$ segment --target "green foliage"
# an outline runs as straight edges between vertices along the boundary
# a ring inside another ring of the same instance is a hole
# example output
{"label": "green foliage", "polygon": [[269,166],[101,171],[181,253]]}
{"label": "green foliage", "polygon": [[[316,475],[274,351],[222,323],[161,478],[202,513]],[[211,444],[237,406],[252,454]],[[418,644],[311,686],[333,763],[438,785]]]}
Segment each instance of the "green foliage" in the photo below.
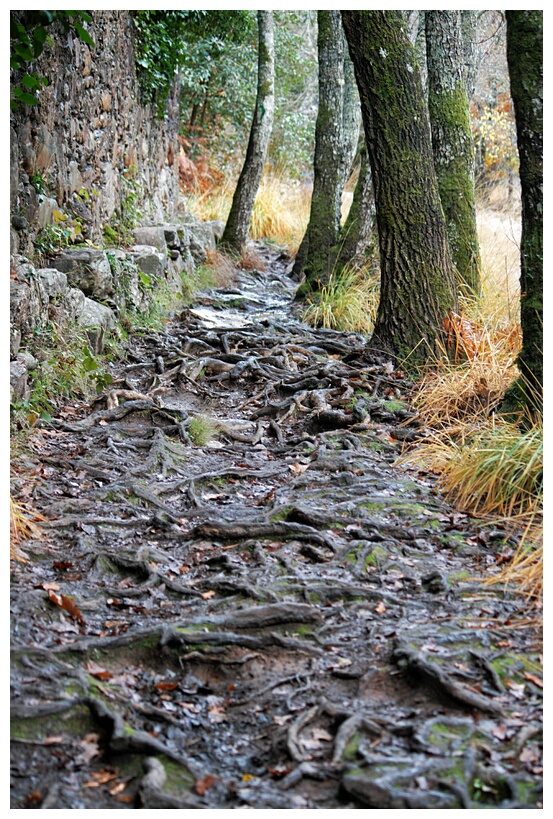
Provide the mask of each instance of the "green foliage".
{"label": "green foliage", "polygon": [[88,398],[106,388],[112,381],[112,376],[105,370],[109,356],[95,356],[88,347],[86,336],[82,330],[72,328],[70,334],[66,334],[53,324],[48,324],[35,340],[33,346],[41,350],[35,354],[40,358],[40,363],[36,370],[30,372],[30,394],[28,398],[13,404],[12,409],[15,417],[20,423],[34,425],[37,419],[50,420],[60,397],[83,397]]}
{"label": "green foliage", "polygon": [[10,67],[16,74],[17,79],[13,84],[10,105],[13,110],[20,104],[34,105],[38,103],[38,96],[42,88],[48,85],[48,79],[40,76],[35,72],[31,73],[28,66],[42,54],[46,44],[52,44],[52,39],[46,30],[56,22],[60,22],[66,32],[71,31],[86,44],[93,48],[94,42],[83,24],[90,24],[92,17],[85,11],[10,11]]}
{"label": "green foliage", "polygon": [[52,255],[59,249],[70,245],[72,237],[72,232],[70,228],[55,224],[48,224],[38,233],[34,242],[34,249],[37,256],[42,257],[47,257]]}

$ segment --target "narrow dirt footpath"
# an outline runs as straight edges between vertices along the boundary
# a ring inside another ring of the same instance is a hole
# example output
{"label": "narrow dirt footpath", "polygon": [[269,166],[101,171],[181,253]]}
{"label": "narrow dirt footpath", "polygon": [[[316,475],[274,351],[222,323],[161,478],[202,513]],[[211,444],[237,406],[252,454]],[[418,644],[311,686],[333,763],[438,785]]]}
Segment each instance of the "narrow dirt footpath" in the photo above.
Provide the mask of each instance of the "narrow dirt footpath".
{"label": "narrow dirt footpath", "polygon": [[362,336],[310,329],[291,316],[292,285],[277,255],[265,251],[266,271],[240,272],[233,288],[206,293],[160,334],[132,336],[109,393],[93,407],[73,404],[31,435],[27,452],[15,466],[14,494],[32,482],[32,505],[47,517],[44,539],[27,543],[28,563],[12,565],[12,808],[510,808],[541,807],[541,695],[539,635],[527,621],[521,598],[476,583],[492,563],[505,535],[451,509],[433,490],[434,479],[413,469],[392,467],[404,443],[420,435],[416,415],[406,406],[409,384],[388,362],[367,357]]}

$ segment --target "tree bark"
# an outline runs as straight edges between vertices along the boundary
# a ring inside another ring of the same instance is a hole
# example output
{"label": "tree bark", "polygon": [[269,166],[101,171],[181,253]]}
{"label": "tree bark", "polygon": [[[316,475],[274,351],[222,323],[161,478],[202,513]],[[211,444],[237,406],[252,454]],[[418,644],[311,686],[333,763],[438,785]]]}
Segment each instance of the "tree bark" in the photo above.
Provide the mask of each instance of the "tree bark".
{"label": "tree bark", "polygon": [[401,13],[397,11],[341,11],[359,89],[366,140],[373,178],[381,265],[381,296],[373,340],[398,357],[407,358],[414,364],[422,363],[435,353],[437,341],[448,313],[457,307],[455,280],[433,162],[430,132],[420,79],[413,49],[407,38]]}
{"label": "tree bark", "polygon": [[526,404],[541,411],[543,400],[543,11],[506,11],[507,29],[507,54],[511,91],[515,112],[520,168],[522,211],[521,261],[521,319],[523,343],[518,362],[522,377],[518,387]]}
{"label": "tree bark", "polygon": [[347,265],[361,267],[373,249],[376,240],[375,231],[375,205],[371,170],[366,147],[364,140],[359,152],[360,164],[359,175],[354,192],[352,203],[345,223],[342,229],[340,239],[340,248],[337,263],[338,269],[342,269]]}
{"label": "tree bark", "polygon": [[344,95],[344,40],[339,11],[318,11],[319,102],[315,134],[314,177],[309,223],[295,260],[293,274],[296,279],[301,279],[305,273],[307,289],[319,289],[329,277],[332,271],[340,227],[341,199],[343,184],[343,117]]}
{"label": "tree bark", "polygon": [[258,13],[259,48],[258,57],[258,78],[256,103],[245,160],[237,185],[221,242],[225,246],[240,249],[246,245],[255,201],[262,179],[273,122],[275,102],[274,93],[274,24],[272,11],[260,11]]}
{"label": "tree bark", "polygon": [[474,145],[466,89],[466,81],[460,11],[426,11],[425,15],[428,79],[428,102],[434,159],[441,202],[446,222],[452,257],[462,282],[471,292],[478,293],[480,289],[480,260],[476,218],[474,183]]}

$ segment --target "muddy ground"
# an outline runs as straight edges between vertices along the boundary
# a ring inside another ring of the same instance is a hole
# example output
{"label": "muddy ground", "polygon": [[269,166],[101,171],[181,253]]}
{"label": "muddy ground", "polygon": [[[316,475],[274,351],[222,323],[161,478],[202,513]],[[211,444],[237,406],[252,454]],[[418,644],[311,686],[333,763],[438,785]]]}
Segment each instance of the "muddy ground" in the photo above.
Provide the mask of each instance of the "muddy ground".
{"label": "muddy ground", "polygon": [[424,431],[408,402],[410,382],[386,360],[368,354],[363,336],[310,329],[292,315],[293,282],[286,276],[285,261],[265,250],[266,271],[239,272],[233,287],[201,294],[195,307],[174,316],[163,333],[134,335],[113,370],[115,380],[97,404],[70,403],[51,421],[35,428],[13,467],[13,494],[46,516],[42,536],[24,545],[30,562],[12,564],[11,606],[12,660],[12,808],[283,808],[541,808],[541,642],[523,599],[511,590],[481,585],[509,544],[506,532],[460,513],[439,498],[432,475],[393,465],[407,442],[424,445]]}

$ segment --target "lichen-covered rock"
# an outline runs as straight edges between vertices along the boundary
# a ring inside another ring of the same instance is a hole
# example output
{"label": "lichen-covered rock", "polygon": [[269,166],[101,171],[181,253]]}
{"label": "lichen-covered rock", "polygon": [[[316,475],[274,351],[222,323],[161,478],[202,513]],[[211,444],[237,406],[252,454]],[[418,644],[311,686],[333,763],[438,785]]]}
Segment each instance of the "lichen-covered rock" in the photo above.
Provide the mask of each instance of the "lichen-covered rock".
{"label": "lichen-covered rock", "polygon": [[10,321],[13,328],[19,329],[22,339],[44,326],[48,317],[48,297],[33,265],[24,256],[14,256],[12,263],[15,278],[10,281]]}
{"label": "lichen-covered rock", "polygon": [[85,297],[82,309],[77,318],[77,323],[85,330],[92,353],[97,354],[103,352],[106,334],[115,328],[117,324],[116,316],[112,310],[108,307]]}
{"label": "lichen-covered rock", "polygon": [[151,246],[167,255],[167,245],[164,227],[154,226],[153,226],[135,228],[132,232],[137,246]]}
{"label": "lichen-covered rock", "polygon": [[76,323],[78,318],[83,311],[85,299],[86,298],[83,292],[77,288],[69,287],[63,299],[64,311],[66,318],[68,322]]}
{"label": "lichen-covered rock", "polygon": [[162,276],[165,270],[167,262],[167,257],[166,253],[162,253],[153,246],[139,245],[134,245],[131,249],[128,255],[132,258],[140,270],[148,277],[155,280],[159,280]]}
{"label": "lichen-covered rock", "polygon": [[43,268],[36,271],[45,294],[50,299],[63,296],[66,292],[68,287],[68,283],[66,274],[55,268]]}
{"label": "lichen-covered rock", "polygon": [[29,390],[27,382],[27,369],[20,361],[12,361],[10,364],[10,401],[24,400],[28,396]]}
{"label": "lichen-covered rock", "polygon": [[54,267],[66,274],[68,282],[71,286],[82,290],[85,295],[95,299],[102,300],[112,295],[114,291],[113,277],[109,261],[104,251],[87,248],[73,248],[60,253],[52,262]]}

